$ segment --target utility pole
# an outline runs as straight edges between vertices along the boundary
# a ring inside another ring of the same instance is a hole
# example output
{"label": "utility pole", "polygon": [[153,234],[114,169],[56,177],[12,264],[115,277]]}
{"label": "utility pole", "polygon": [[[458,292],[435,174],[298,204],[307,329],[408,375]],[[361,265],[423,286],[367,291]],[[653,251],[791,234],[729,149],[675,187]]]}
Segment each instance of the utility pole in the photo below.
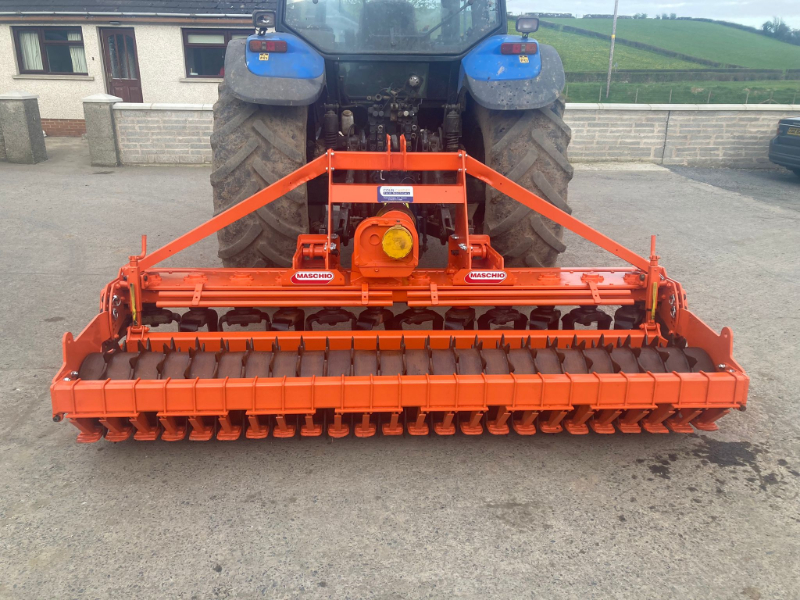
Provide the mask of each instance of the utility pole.
{"label": "utility pole", "polygon": [[616,32],[619,0],[615,0],[615,4],[613,22],[612,29],[610,53],[607,82],[606,98],[608,98],[610,90],[611,77],[612,73],[614,52]]}

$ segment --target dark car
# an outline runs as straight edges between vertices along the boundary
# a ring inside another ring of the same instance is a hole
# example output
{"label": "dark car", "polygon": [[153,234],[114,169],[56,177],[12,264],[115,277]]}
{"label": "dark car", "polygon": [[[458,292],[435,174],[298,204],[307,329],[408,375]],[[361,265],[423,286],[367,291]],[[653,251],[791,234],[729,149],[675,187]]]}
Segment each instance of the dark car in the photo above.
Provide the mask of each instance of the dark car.
{"label": "dark car", "polygon": [[791,169],[800,177],[800,116],[782,119],[779,123],[776,137],[770,142],[769,157],[770,161],[774,163]]}

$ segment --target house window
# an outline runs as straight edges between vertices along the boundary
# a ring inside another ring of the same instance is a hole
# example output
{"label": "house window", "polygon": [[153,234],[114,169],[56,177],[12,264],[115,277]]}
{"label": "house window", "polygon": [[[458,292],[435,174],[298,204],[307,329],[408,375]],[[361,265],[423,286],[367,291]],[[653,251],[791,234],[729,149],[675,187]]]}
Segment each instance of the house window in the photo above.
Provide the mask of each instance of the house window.
{"label": "house window", "polygon": [[183,36],[186,70],[187,77],[223,77],[225,52],[228,42],[234,39],[246,38],[251,32],[247,30],[201,29],[183,29]]}
{"label": "house window", "polygon": [[20,74],[77,74],[84,75],[88,74],[81,27],[22,27],[13,28]]}

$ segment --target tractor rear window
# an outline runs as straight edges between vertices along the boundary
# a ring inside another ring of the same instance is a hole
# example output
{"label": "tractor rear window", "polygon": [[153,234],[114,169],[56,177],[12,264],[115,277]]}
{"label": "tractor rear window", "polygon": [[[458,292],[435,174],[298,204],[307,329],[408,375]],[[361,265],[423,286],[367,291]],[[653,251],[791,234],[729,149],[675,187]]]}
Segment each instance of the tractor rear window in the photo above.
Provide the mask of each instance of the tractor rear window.
{"label": "tractor rear window", "polygon": [[285,22],[287,26],[323,52],[385,54],[459,54],[498,28],[500,21],[497,0],[287,0]]}
{"label": "tractor rear window", "polygon": [[233,39],[239,39],[246,38],[250,34],[250,30],[200,29],[183,29],[183,37],[187,78],[198,77],[205,77],[214,78],[223,76],[224,61],[227,44]]}

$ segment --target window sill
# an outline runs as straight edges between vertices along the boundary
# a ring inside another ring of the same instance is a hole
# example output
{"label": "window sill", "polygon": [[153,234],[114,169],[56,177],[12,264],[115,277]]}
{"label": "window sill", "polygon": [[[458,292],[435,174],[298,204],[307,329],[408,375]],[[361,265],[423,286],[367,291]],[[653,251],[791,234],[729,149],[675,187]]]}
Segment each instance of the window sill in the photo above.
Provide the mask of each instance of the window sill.
{"label": "window sill", "polygon": [[188,78],[181,78],[178,80],[182,83],[218,83],[222,82],[224,78],[220,77],[192,77]]}
{"label": "window sill", "polygon": [[62,80],[85,81],[95,81],[95,76],[84,75],[38,74],[14,74],[11,79],[30,80]]}

